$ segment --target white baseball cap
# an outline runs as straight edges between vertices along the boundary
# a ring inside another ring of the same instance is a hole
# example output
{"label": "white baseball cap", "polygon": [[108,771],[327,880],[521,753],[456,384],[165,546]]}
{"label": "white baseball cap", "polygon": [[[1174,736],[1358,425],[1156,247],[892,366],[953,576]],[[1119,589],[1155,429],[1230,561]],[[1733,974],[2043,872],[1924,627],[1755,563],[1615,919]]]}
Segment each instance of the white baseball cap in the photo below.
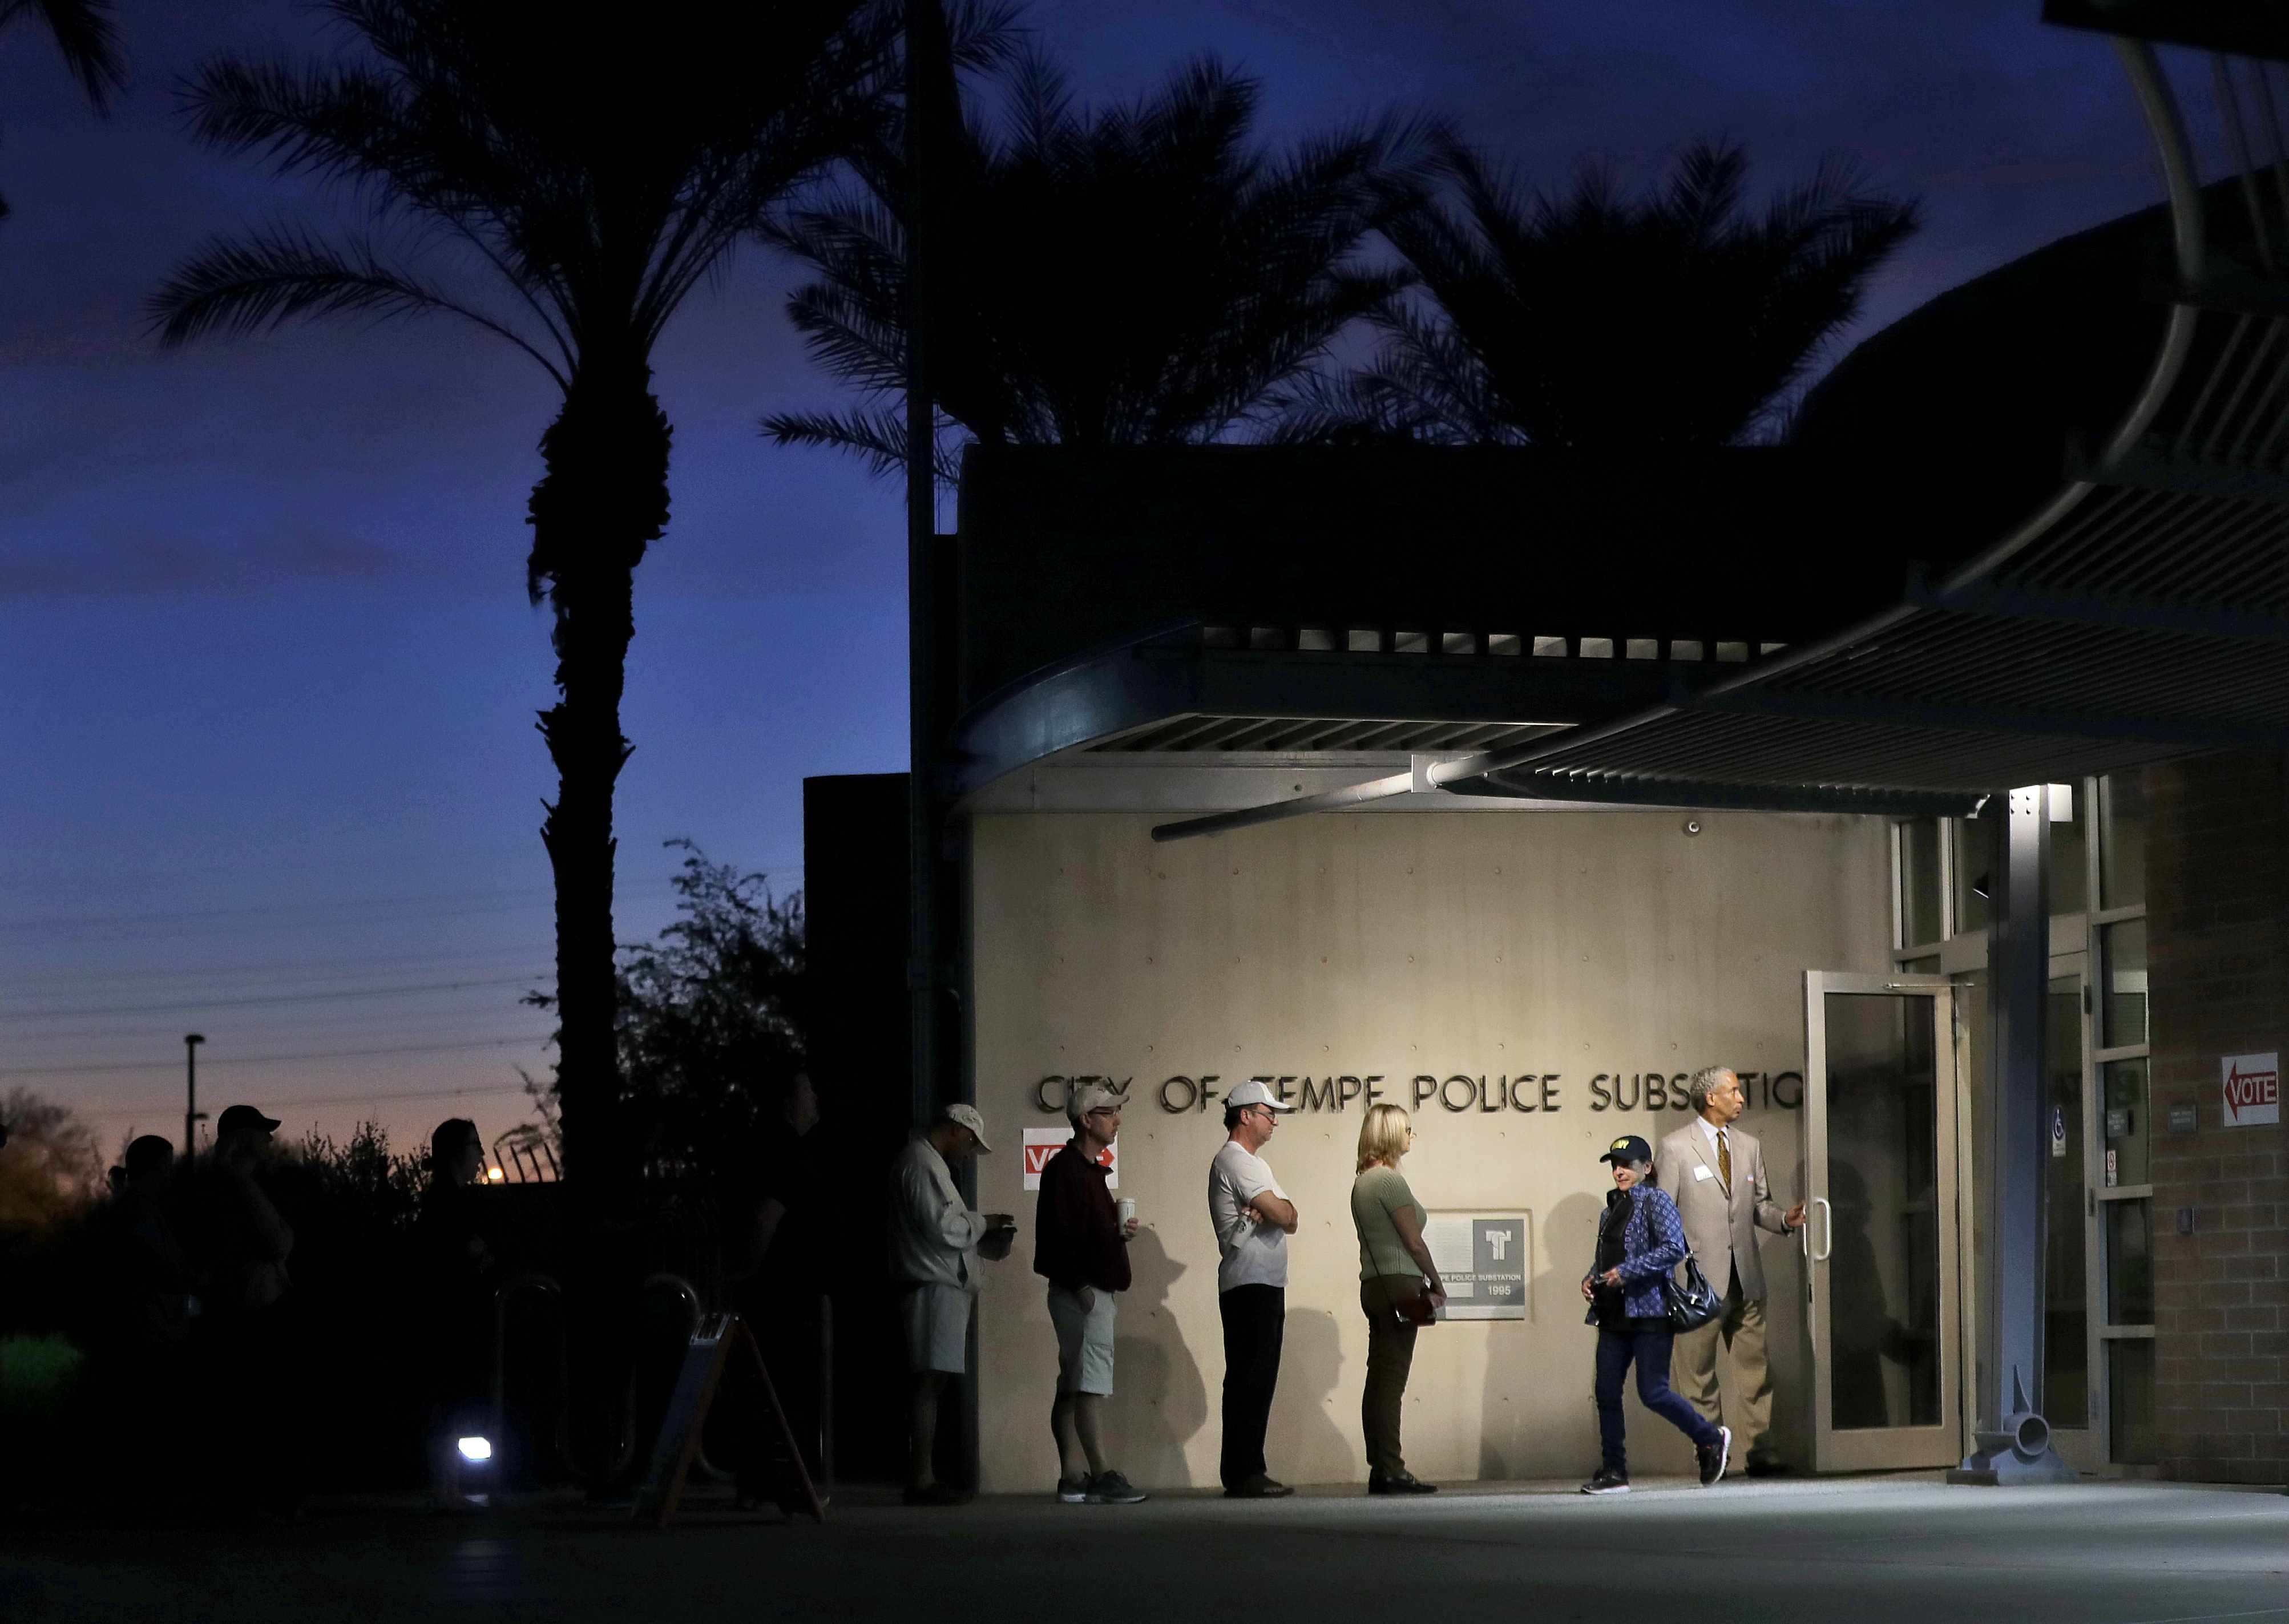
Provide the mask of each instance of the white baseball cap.
{"label": "white baseball cap", "polygon": [[1123,1095],[1100,1083],[1090,1082],[1074,1089],[1069,1096],[1065,1108],[1068,1117],[1076,1119],[1094,1111],[1108,1108],[1118,1110],[1125,1108],[1126,1100]]}
{"label": "white baseball cap", "polygon": [[942,1119],[960,1125],[969,1130],[976,1140],[979,1153],[991,1153],[991,1148],[985,1136],[985,1126],[982,1117],[974,1106],[965,1103],[954,1103],[945,1107],[941,1113]]}
{"label": "white baseball cap", "polygon": [[1282,1103],[1274,1096],[1270,1088],[1261,1081],[1251,1080],[1236,1087],[1226,1097],[1227,1105],[1234,1108],[1257,1106],[1266,1107],[1279,1112],[1291,1112],[1296,1109],[1295,1105]]}

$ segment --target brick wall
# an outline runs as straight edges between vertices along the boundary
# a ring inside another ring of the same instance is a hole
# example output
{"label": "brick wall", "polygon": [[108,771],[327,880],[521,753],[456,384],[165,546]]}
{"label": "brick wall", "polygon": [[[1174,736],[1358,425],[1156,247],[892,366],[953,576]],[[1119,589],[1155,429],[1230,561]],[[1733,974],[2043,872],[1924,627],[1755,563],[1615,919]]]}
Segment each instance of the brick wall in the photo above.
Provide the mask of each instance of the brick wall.
{"label": "brick wall", "polygon": [[[2222,1126],[2220,1058],[2227,1055],[2289,1049],[2289,775],[2279,754],[2213,755],[2147,771],[2152,1089],[2156,1302],[2156,1417],[2160,1474],[2168,1477],[2260,1483],[2289,1481],[2289,1159],[2284,1127]],[[2195,1105],[2198,1131],[2177,1135],[2167,1131],[2171,1106]],[[2176,1214],[2194,1208],[2195,1233],[2178,1234]]]}

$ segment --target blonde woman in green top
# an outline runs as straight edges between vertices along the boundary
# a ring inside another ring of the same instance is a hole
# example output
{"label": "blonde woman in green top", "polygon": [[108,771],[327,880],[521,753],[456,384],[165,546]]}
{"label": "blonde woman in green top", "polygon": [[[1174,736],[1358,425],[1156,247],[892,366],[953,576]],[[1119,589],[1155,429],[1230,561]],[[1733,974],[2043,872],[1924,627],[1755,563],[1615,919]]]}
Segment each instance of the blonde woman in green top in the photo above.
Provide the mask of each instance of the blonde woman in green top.
{"label": "blonde woman in green top", "polygon": [[1393,1103],[1369,1106],[1360,1134],[1351,1205],[1361,1251],[1361,1304],[1369,1325],[1369,1354],[1361,1409],[1371,1494],[1410,1494],[1433,1493],[1437,1485],[1420,1482],[1406,1470],[1400,1449],[1401,1407],[1418,1325],[1428,1322],[1445,1301],[1445,1290],[1423,1234],[1426,1214],[1397,1167],[1415,1137],[1408,1112]]}

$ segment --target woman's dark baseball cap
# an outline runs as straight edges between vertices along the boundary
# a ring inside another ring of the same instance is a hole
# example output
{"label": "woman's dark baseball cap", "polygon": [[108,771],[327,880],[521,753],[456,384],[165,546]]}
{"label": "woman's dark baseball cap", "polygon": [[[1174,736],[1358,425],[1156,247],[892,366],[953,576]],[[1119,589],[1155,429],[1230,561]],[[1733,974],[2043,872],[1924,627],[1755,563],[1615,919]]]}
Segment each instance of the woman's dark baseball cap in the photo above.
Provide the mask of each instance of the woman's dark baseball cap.
{"label": "woman's dark baseball cap", "polygon": [[1615,1139],[1606,1152],[1599,1159],[1602,1162],[1626,1165],[1638,1162],[1650,1162],[1654,1157],[1651,1148],[1646,1140],[1637,1135],[1624,1135]]}

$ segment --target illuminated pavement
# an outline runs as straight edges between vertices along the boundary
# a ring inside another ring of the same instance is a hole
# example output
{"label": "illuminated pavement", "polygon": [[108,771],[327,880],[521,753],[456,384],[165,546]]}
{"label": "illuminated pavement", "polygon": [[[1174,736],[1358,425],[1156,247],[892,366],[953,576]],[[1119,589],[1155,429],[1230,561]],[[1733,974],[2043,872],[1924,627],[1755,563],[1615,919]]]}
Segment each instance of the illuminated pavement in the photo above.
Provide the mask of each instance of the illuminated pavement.
{"label": "illuminated pavement", "polygon": [[1246,1505],[1184,1495],[1121,1509],[998,1499],[949,1511],[907,1510],[887,1503],[838,1503],[825,1528],[704,1509],[662,1532],[546,1504],[477,1523],[431,1518],[399,1505],[321,1503],[306,1522],[230,1534],[56,1519],[0,1527],[0,1615],[12,1624],[123,1620],[921,1620],[1104,1624],[1172,1620],[1316,1624],[1372,1615],[1397,1620],[1754,1620],[1765,1624],[1985,1620],[2093,1624],[2289,1620],[2289,1498],[2255,1491],[2123,1483],[2030,1490],[1950,1489],[1921,1477],[1656,1489],[1593,1501],[1541,1485],[1396,1503],[1344,1490]]}

